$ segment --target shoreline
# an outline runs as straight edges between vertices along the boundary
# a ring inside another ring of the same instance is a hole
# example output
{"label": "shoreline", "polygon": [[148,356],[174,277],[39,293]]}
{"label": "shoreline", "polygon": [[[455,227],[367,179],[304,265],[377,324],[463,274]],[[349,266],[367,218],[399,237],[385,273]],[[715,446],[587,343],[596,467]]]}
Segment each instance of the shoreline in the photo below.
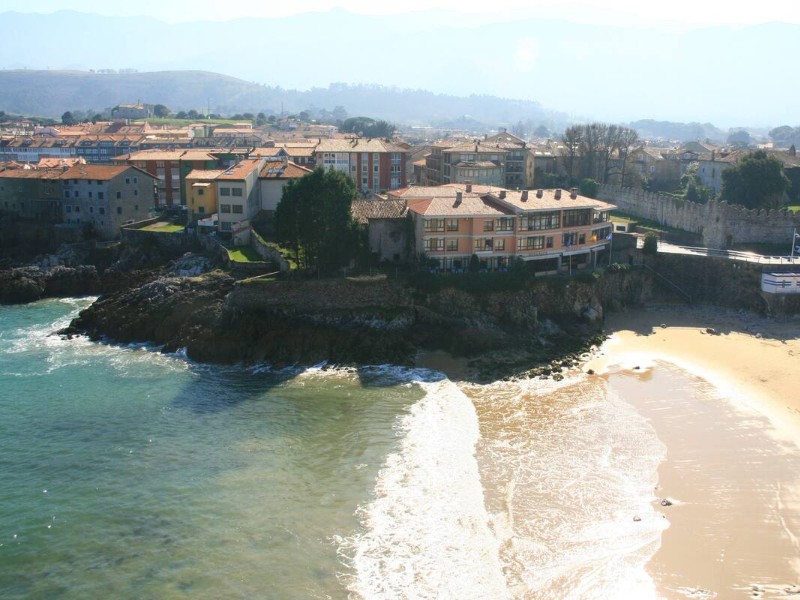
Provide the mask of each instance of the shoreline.
{"label": "shoreline", "polygon": [[[656,510],[663,513],[671,524],[662,536],[662,545],[646,566],[663,598],[783,598],[799,593],[800,569],[800,454],[797,443],[800,438],[800,392],[795,378],[800,366],[800,320],[777,322],[757,315],[708,307],[638,310],[610,315],[605,324],[609,339],[583,368],[605,378],[611,387],[626,390],[638,412],[648,419],[667,449],[667,458],[658,468],[658,486],[654,491]],[[665,391],[671,385],[690,385],[699,390],[693,398],[677,400],[682,394],[650,396],[637,386],[656,376]],[[661,506],[660,499],[667,498],[671,504]]]}

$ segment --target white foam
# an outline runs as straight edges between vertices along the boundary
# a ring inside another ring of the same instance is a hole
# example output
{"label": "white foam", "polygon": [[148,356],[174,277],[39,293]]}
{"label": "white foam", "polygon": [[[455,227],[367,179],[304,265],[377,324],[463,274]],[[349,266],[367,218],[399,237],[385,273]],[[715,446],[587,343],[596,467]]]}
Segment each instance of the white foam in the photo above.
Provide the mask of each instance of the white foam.
{"label": "white foam", "polygon": [[609,394],[602,379],[578,376],[568,385],[533,385],[526,381],[474,391],[481,418],[490,422],[491,432],[482,437],[477,449],[485,486],[496,491],[489,504],[494,529],[501,540],[501,556],[514,597],[571,598],[656,598],[655,586],[643,567],[660,546],[661,534],[669,523],[653,507],[657,470],[666,450],[648,423],[630,405]]}
{"label": "white foam", "polygon": [[475,453],[475,445],[479,435],[477,416],[470,400],[452,383],[433,371],[395,371],[440,380],[419,382],[427,394],[399,420],[397,431],[402,438],[399,450],[389,456],[377,479],[374,500],[359,510],[364,532],[342,542],[342,551],[351,562],[355,575],[347,583],[348,589],[363,598],[503,598],[509,596],[500,564],[498,543],[489,526]]}

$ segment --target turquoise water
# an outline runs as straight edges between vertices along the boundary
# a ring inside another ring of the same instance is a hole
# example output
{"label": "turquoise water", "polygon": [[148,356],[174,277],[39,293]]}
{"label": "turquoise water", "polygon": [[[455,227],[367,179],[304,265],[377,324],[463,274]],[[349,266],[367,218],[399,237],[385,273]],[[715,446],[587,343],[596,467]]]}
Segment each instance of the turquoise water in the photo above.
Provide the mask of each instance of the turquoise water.
{"label": "turquoise water", "polygon": [[0,594],[4,598],[85,598],[89,597],[186,598],[343,598],[349,567],[338,540],[355,534],[360,524],[356,509],[368,500],[384,458],[398,443],[396,419],[424,394],[386,369],[330,373],[204,367],[142,347],[120,347],[49,336],[91,300],[50,300],[20,307],[0,307]]}
{"label": "turquoise water", "polygon": [[644,566],[658,549],[666,522],[653,507],[657,469],[666,451],[648,422],[602,378],[573,374],[562,381],[499,382],[489,386],[457,385],[435,372],[380,366],[357,369],[282,369],[205,366],[143,346],[118,346],[52,336],[92,300],[66,299],[0,308],[0,598],[193,598],[370,598],[654,598],[656,591]]}

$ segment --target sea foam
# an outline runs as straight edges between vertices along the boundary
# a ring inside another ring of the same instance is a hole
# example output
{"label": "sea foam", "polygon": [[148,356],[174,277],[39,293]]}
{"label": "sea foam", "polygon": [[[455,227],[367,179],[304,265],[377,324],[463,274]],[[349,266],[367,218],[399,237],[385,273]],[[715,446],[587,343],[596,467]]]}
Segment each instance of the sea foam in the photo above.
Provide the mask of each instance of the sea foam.
{"label": "sea foam", "polygon": [[388,456],[377,478],[373,501],[359,509],[363,532],[343,542],[342,551],[351,563],[354,573],[347,585],[349,590],[363,598],[506,598],[508,594],[498,554],[498,542],[490,528],[475,453],[475,445],[479,436],[479,426],[473,404],[455,384],[445,379],[430,381],[434,373],[418,371],[412,374],[428,379],[419,382],[427,394],[398,421],[397,432],[401,439],[399,449]]}

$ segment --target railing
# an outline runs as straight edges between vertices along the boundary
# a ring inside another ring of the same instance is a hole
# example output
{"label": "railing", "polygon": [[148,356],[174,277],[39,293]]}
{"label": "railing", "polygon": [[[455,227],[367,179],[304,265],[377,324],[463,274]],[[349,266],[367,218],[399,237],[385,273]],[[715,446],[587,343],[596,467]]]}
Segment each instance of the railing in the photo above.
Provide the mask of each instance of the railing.
{"label": "railing", "polygon": [[679,295],[687,304],[691,304],[692,300],[690,295],[676,284],[647,265],[645,264],[640,265],[647,270],[652,273],[661,281],[665,283],[668,287]]}
{"label": "railing", "polygon": [[800,256],[766,256],[748,252],[735,251],[700,247],[684,246],[663,243],[659,240],[658,252],[712,257],[757,264],[772,265],[800,265]]}

